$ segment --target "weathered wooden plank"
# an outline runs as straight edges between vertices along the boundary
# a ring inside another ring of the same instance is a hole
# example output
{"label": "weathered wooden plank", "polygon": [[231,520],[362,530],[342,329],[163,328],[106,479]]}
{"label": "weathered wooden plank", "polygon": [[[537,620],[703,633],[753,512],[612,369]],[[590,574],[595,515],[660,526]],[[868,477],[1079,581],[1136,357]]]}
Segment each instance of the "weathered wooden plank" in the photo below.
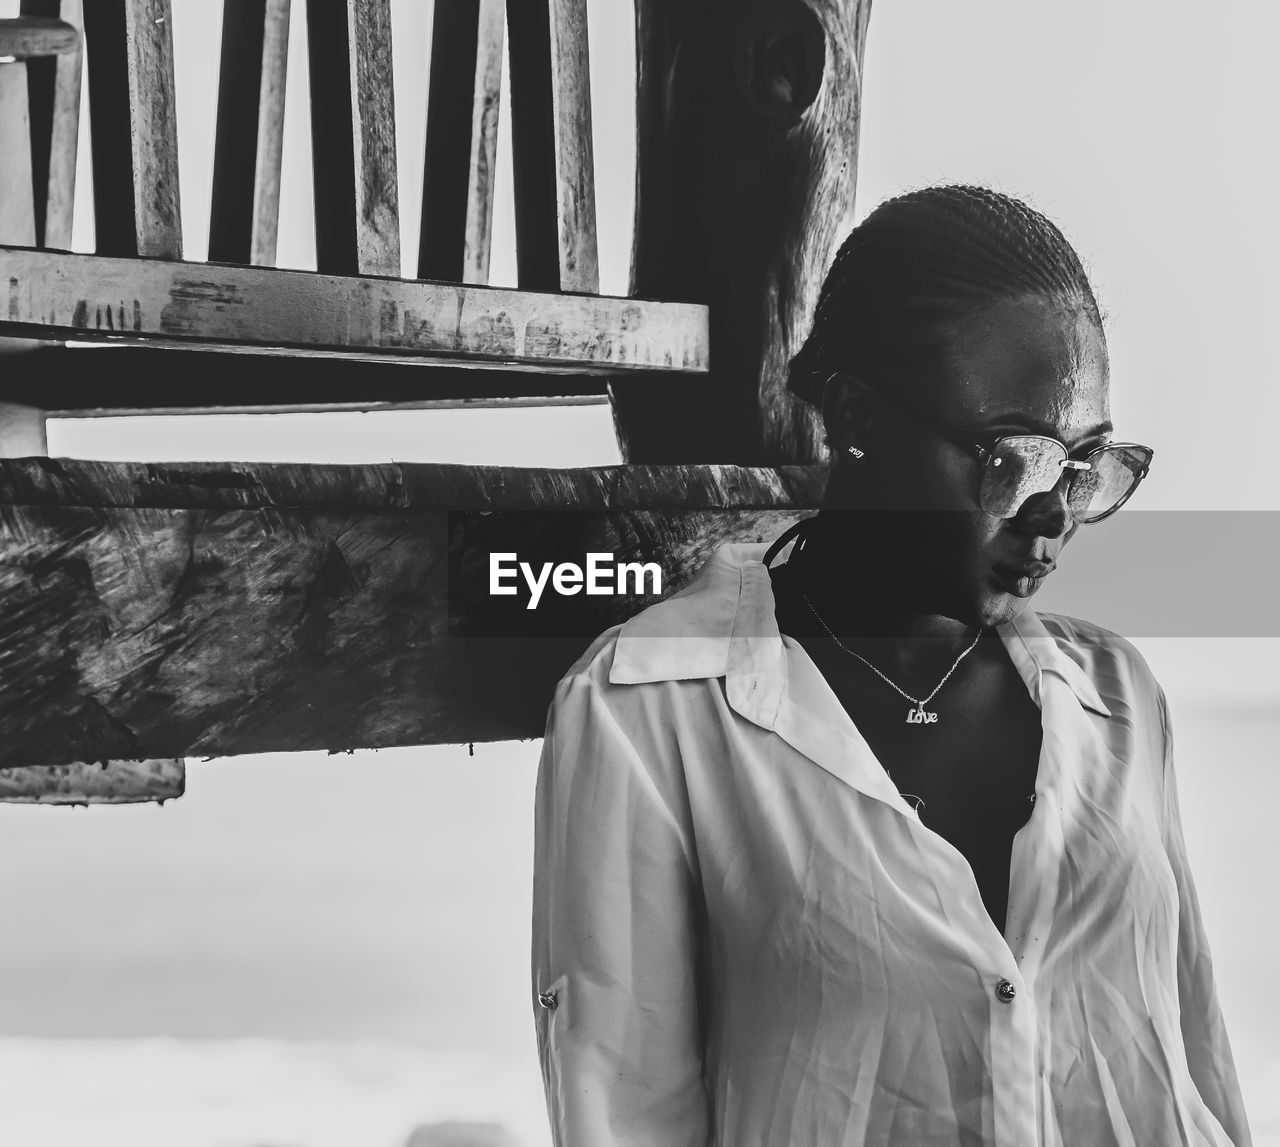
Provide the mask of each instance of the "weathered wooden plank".
{"label": "weathered wooden plank", "polygon": [[0,242],[31,246],[35,245],[35,211],[33,197],[26,63],[21,62],[0,63],[0,156],[4,157],[0,165]]}
{"label": "weathered wooden plank", "polygon": [[307,0],[307,19],[318,270],[339,274],[400,276],[401,271],[390,8],[389,0]]}
{"label": "weathered wooden plank", "polygon": [[553,684],[594,633],[652,599],[638,596],[563,598],[555,609],[529,611],[513,599],[488,597],[483,571],[489,548],[510,545],[527,555],[612,552],[621,560],[660,560],[671,593],[720,541],[772,537],[820,497],[825,472],[623,468],[558,472],[439,466],[315,467],[253,465],[155,466],[26,458],[0,465],[0,765],[400,745],[539,736]]}
{"label": "weathered wooden plank", "polygon": [[28,65],[28,85],[32,126],[32,163],[35,192],[36,241],[39,246],[68,250],[71,245],[78,146],[81,82],[83,63],[82,0],[22,0],[23,15],[56,21],[73,29],[72,42],[56,56],[31,61]]}
{"label": "weathered wooden plank", "polygon": [[[434,11],[418,271],[419,278],[484,284],[488,282],[504,31],[503,0],[437,0]],[[461,96],[470,90],[470,104]]]}
{"label": "weathered wooden plank", "polygon": [[80,36],[75,26],[63,20],[40,15],[25,14],[16,18],[0,19],[0,56],[19,61],[53,56],[77,51]]}
{"label": "weathered wooden plank", "polygon": [[82,414],[258,412],[450,408],[478,405],[553,405],[607,402],[605,374],[549,374],[518,370],[448,366],[399,357],[321,358],[286,353],[228,352],[186,347],[176,348],[153,345],[51,346],[6,359],[0,377],[0,400],[40,405],[49,412]]}
{"label": "weathered wooden plank", "polygon": [[[43,252],[0,246],[0,333],[40,332],[78,339],[118,338],[286,348],[327,353],[352,351],[424,357],[444,362],[483,362],[557,371],[602,368],[637,370],[661,368],[697,373],[707,367],[706,310],[693,304],[668,305],[622,298],[541,294],[495,288],[385,279],[349,278],[308,272]],[[483,393],[483,372],[477,372],[477,393]]]}
{"label": "weathered wooden plank", "polygon": [[102,763],[0,768],[0,802],[7,803],[67,805],[118,804],[153,802],[162,803],[181,796],[185,790],[185,760],[178,758],[165,760],[115,761]]}
{"label": "weathered wooden plank", "polygon": [[821,280],[839,242],[852,226],[861,102],[860,88],[870,0],[637,0],[637,211],[632,263],[633,294],[709,303],[716,356],[713,384],[694,393],[675,380],[657,379],[642,392],[622,379],[611,385],[620,443],[627,460],[639,462],[716,461],[755,464],[814,461],[825,456],[818,417],[785,393],[786,365],[807,332]]}
{"label": "weathered wooden plank", "polygon": [[100,254],[181,259],[182,243],[170,0],[95,0],[84,7],[84,27],[89,57],[89,91],[97,249]]}
{"label": "weathered wooden plank", "polygon": [[222,41],[208,256],[213,261],[272,266],[276,260],[290,12],[290,0],[224,0]]}
{"label": "weathered wooden plank", "polygon": [[518,272],[520,285],[531,289],[594,292],[599,290],[586,0],[507,0],[507,20],[510,33],[510,65]]}

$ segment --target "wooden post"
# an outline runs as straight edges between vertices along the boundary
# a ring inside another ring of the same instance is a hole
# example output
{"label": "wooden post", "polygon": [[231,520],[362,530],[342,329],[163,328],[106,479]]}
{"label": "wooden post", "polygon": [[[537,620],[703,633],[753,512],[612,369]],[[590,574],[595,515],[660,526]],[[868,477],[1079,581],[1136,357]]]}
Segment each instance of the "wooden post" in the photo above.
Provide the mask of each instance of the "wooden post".
{"label": "wooden post", "polygon": [[807,330],[823,275],[839,242],[853,225],[862,61],[871,0],[636,0],[638,173],[631,290],[637,296],[702,302],[710,306],[712,381],[695,389],[677,380],[647,380],[643,389],[622,379],[611,383],[617,433],[624,456],[630,462],[720,462],[762,466],[823,460],[818,419],[785,392],[785,367]]}
{"label": "wooden post", "polygon": [[208,258],[212,261],[274,266],[276,259],[290,11],[290,0],[225,0],[214,160]]}
{"label": "wooden post", "polygon": [[307,0],[307,17],[317,252],[317,270],[337,274],[400,277],[399,213],[393,84],[390,0]]}
{"label": "wooden post", "polygon": [[93,0],[84,6],[84,23],[87,46],[96,235],[98,254],[182,259],[182,242],[170,0]]}

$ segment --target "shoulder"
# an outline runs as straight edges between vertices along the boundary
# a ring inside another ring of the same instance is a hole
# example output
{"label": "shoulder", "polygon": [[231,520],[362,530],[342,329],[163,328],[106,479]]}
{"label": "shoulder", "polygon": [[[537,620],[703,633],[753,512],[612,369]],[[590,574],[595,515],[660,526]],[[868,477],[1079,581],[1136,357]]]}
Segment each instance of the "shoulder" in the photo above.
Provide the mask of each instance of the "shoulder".
{"label": "shoulder", "polygon": [[[715,656],[699,658],[699,654],[718,654],[694,638],[668,636],[628,637],[624,625],[611,626],[596,637],[565,672],[557,684],[552,705],[552,713],[569,705],[575,699],[590,697],[593,706],[602,706],[615,715],[637,714],[675,705],[689,706],[699,696],[722,698],[723,666],[713,664]],[[709,664],[699,668],[693,664],[701,659]]]}
{"label": "shoulder", "polygon": [[1063,614],[1036,611],[1062,653],[1076,663],[1093,683],[1106,703],[1113,709],[1159,714],[1161,724],[1165,721],[1165,700],[1163,688],[1141,650],[1128,638],[1095,622]]}

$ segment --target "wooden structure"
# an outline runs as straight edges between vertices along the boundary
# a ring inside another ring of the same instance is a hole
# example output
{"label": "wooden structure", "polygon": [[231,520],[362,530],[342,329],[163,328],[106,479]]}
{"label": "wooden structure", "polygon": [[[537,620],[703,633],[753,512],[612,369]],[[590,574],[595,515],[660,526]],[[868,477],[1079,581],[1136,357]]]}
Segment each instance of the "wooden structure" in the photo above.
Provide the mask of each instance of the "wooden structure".
{"label": "wooden structure", "polygon": [[[183,261],[169,0],[23,0],[23,16],[0,26],[0,231],[0,335],[14,352],[0,364],[0,769],[67,796],[70,766],[284,749],[360,747],[539,735],[552,684],[590,635],[638,604],[541,619],[542,629],[480,634],[501,612],[458,591],[498,531],[530,552],[553,545],[663,556],[674,589],[716,541],[770,536],[818,502],[825,474],[813,416],[783,394],[781,368],[803,334],[824,268],[852,217],[861,64],[870,0],[636,0],[638,176],[632,292],[625,299],[599,296],[585,0],[435,0],[418,278],[402,278],[389,0],[225,0],[208,263]],[[608,395],[627,466],[582,472],[435,466],[378,467],[106,464],[43,458],[42,412],[311,409],[578,401]],[[289,24],[307,20],[317,237],[315,272],[274,267]],[[498,114],[512,114],[519,289],[488,287]],[[81,53],[87,54],[96,238],[94,254],[69,251]],[[61,347],[64,339],[121,344],[90,350]],[[509,55],[511,92],[499,91],[503,48]]]}

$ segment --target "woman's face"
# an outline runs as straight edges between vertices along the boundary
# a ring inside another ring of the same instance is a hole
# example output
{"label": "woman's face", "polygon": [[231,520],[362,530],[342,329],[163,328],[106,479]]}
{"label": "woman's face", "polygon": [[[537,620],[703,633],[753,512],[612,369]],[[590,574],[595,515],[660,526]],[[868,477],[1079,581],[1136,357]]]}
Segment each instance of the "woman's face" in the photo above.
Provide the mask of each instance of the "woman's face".
{"label": "woman's face", "polygon": [[[828,411],[828,428],[837,444],[852,440],[866,453],[858,461],[841,460],[842,504],[888,512],[859,515],[859,535],[874,534],[874,552],[887,562],[885,585],[910,609],[956,618],[969,624],[996,625],[1015,617],[1053,571],[1038,579],[1019,578],[1008,569],[1035,559],[1054,563],[1077,527],[1066,505],[1067,470],[1055,490],[1030,497],[1010,519],[995,518],[983,512],[978,502],[981,461],[909,415],[862,392],[854,383]],[[1110,433],[1108,363],[1102,335],[1084,310],[1037,298],[996,302],[961,326],[950,341],[939,376],[909,397],[943,419],[953,432],[987,447],[1002,434],[1033,433],[1059,438],[1073,455],[1106,439]]]}

